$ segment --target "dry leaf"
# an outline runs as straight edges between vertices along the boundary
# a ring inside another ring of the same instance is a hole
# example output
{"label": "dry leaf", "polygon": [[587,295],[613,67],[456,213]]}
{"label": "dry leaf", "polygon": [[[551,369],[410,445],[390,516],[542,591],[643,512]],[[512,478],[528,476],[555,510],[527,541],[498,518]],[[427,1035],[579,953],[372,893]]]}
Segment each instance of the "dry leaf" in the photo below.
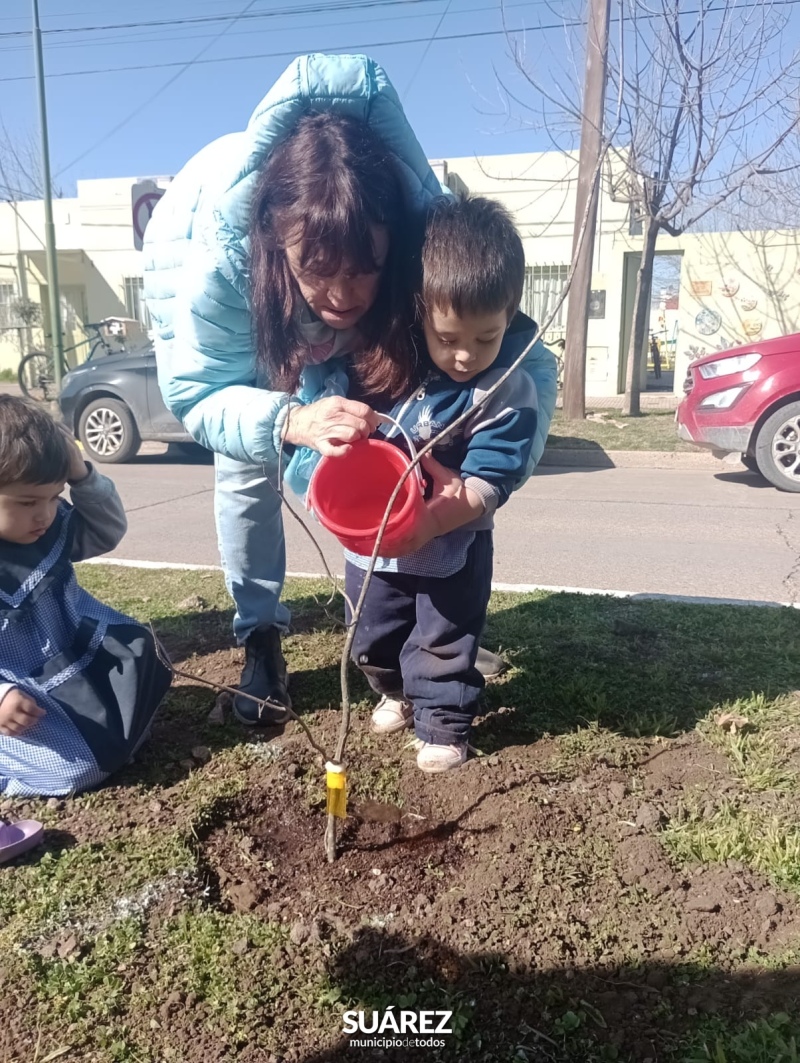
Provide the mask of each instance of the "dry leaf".
{"label": "dry leaf", "polygon": [[746,729],[751,725],[748,718],[738,714],[729,712],[721,714],[715,718],[715,722],[718,727],[734,735]]}

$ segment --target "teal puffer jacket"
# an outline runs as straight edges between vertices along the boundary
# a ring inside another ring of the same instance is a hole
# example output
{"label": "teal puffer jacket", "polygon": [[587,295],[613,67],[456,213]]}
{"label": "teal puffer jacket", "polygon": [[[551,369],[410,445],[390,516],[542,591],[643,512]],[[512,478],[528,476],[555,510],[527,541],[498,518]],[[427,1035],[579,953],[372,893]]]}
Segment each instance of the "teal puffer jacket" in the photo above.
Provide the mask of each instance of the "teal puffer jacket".
{"label": "teal puffer jacket", "polygon": [[[276,465],[281,432],[290,396],[270,389],[258,374],[249,299],[248,230],[251,206],[260,166],[306,111],[331,108],[366,120],[398,158],[410,211],[420,211],[442,190],[404,114],[398,96],[382,68],[366,56],[314,54],[295,59],[257,107],[245,131],[224,136],[200,151],[177,175],[156,208],[145,232],[144,262],[145,296],[154,323],[159,382],[165,401],[193,437],[207,448],[243,462]],[[556,397],[556,370],[553,356],[540,342],[524,365],[538,386],[540,421],[531,469],[542,453]],[[302,402],[314,401],[319,374],[312,373],[298,395]]]}

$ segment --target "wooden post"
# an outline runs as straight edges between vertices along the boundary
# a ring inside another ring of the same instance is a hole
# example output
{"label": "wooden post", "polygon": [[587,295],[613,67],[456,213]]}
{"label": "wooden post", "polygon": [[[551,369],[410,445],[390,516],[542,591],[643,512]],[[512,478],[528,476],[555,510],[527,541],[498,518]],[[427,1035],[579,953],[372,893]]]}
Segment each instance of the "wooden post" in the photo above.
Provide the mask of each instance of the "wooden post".
{"label": "wooden post", "polygon": [[[565,377],[563,405],[565,418],[578,420],[585,418],[586,354],[588,327],[588,314],[600,179],[598,164],[602,147],[610,10],[610,0],[589,0],[585,77],[573,246],[574,271],[568,310],[565,340]],[[583,240],[579,238],[585,215],[587,219]]]}

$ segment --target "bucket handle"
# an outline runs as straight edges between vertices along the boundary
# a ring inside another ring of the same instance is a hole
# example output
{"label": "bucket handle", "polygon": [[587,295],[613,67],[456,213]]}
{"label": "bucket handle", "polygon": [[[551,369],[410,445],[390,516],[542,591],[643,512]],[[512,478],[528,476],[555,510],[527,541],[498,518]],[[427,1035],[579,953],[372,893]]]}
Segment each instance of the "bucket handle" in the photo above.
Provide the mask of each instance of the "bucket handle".
{"label": "bucket handle", "polygon": [[[403,436],[409,448],[412,460],[417,457],[417,452],[412,438],[399,422],[387,414],[377,414],[378,420],[394,426]],[[313,512],[311,505],[311,486],[321,463],[317,462],[309,480],[305,501],[305,507],[309,512]],[[425,488],[425,481],[419,464],[413,470],[419,490],[424,496]]]}
{"label": "bucket handle", "polygon": [[[409,434],[399,421],[386,414],[378,414],[377,416],[379,421],[390,424],[400,432],[408,446],[412,460],[416,459],[417,453],[413,440]],[[421,470],[421,466],[418,463],[414,468],[413,472],[416,478],[417,484],[422,494],[424,494],[425,488],[425,481]]]}

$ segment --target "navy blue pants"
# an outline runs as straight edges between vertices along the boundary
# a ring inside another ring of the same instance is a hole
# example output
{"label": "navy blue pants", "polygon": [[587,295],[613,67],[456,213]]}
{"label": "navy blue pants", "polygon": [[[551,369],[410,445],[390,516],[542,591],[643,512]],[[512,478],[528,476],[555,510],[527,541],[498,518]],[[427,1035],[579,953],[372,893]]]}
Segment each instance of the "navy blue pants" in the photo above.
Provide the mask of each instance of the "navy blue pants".
{"label": "navy blue pants", "polygon": [[[353,643],[352,656],[377,694],[393,696],[404,695],[414,706],[415,735],[427,743],[448,744],[467,741],[485,680],[474,666],[490,597],[493,562],[492,531],[477,532],[463,568],[451,576],[441,578],[393,573],[374,573]],[[347,562],[346,569],[346,592],[355,605],[363,585],[365,571]]]}

